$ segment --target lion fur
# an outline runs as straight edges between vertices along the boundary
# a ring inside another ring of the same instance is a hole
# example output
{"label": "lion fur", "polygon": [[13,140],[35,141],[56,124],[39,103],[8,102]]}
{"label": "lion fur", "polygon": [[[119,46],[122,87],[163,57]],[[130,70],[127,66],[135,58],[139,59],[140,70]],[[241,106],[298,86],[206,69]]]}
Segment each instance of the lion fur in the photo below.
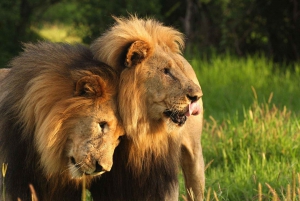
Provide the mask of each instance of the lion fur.
{"label": "lion fur", "polygon": [[[163,87],[155,82],[148,84],[149,76],[155,80],[155,75],[159,70],[157,65],[176,66],[181,73],[175,79],[183,78],[187,80],[183,86],[174,81],[174,88],[178,87],[179,92],[184,92],[181,88],[187,85],[200,88],[198,80],[193,69],[181,54],[184,44],[183,34],[171,27],[165,26],[152,18],[142,19],[132,15],[128,18],[113,18],[117,21],[110,29],[92,43],[91,48],[95,59],[102,61],[116,69],[120,75],[118,102],[120,115],[126,131],[126,135],[117,148],[114,157],[114,165],[111,172],[105,175],[91,187],[96,200],[178,200],[178,180],[179,166],[181,165],[185,178],[186,189],[194,193],[194,200],[202,200],[204,185],[204,164],[201,146],[201,136],[203,116],[203,108],[199,116],[189,117],[185,125],[181,127],[175,127],[161,116],[162,111],[150,112],[152,107],[151,102],[153,97],[165,96],[151,92],[153,87]],[[203,107],[201,97],[198,101],[200,106]],[[160,58],[167,59],[160,62]],[[188,199],[192,199],[191,195]]]}
{"label": "lion fur", "polygon": [[[36,44],[24,44],[24,52],[12,60],[9,66],[11,70],[5,71],[6,76],[1,80],[0,121],[0,162],[8,164],[5,182],[7,200],[16,200],[20,198],[24,200],[31,200],[29,184],[33,185],[40,200],[81,200],[81,180],[71,178],[63,169],[67,169],[60,159],[65,153],[65,145],[69,135],[67,131],[76,122],[71,118],[86,114],[86,108],[101,104],[116,94],[118,79],[114,71],[106,65],[93,59],[89,49],[81,45],[57,44],[45,42],[40,42]],[[99,75],[102,79],[102,94],[94,98],[88,98],[74,92],[76,83],[81,77]],[[87,178],[88,186],[91,179]]]}

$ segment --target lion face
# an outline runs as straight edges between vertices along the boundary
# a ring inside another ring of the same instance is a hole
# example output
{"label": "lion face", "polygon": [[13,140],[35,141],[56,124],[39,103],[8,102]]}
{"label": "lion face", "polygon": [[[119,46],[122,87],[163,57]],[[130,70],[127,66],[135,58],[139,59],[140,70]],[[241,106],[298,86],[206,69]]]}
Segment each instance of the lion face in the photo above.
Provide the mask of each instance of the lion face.
{"label": "lion face", "polygon": [[95,41],[91,46],[95,58],[106,63],[116,69],[120,73],[119,96],[119,111],[128,136],[132,135],[139,136],[149,133],[159,133],[159,129],[155,130],[155,128],[165,129],[164,124],[170,123],[172,129],[184,125],[187,118],[191,115],[195,115],[200,112],[202,105],[201,97],[202,93],[199,83],[191,66],[181,55],[181,49],[184,45],[183,35],[173,28],[164,26],[160,23],[151,19],[143,20],[131,15],[130,19],[119,18],[115,18],[116,24]]}
{"label": "lion face", "polygon": [[170,120],[181,127],[185,122],[188,116],[199,114],[200,108],[197,102],[202,95],[201,89],[192,80],[188,78],[182,58],[176,55],[169,55],[156,53],[146,61],[141,67],[142,70],[146,79],[145,83],[147,103],[152,106],[147,110],[151,119],[159,119]]}
{"label": "lion face", "polygon": [[[167,129],[183,125],[189,116],[200,114],[201,107],[198,101],[202,96],[202,91],[198,83],[190,78],[191,67],[189,64],[180,54],[165,50],[159,46],[152,52],[150,51],[151,47],[144,41],[137,41],[132,43],[128,50],[125,63],[126,67],[121,74],[119,100],[120,108],[125,108],[123,112],[121,109],[120,114],[123,119],[128,119],[128,110],[126,106],[130,104],[129,100],[123,98],[128,96],[128,88],[134,91],[132,97],[137,96],[133,100],[139,99],[138,108],[137,108],[132,105],[132,109],[136,111],[136,114],[132,114],[133,120],[135,115],[138,116],[135,122],[142,122],[143,117],[139,114],[145,115],[145,122],[152,122],[152,125],[149,125],[150,129],[160,123],[164,123],[168,125]],[[129,123],[125,123],[127,127]]]}
{"label": "lion face", "polygon": [[71,179],[81,178],[83,174],[88,175],[88,179],[101,174],[111,169],[113,162],[113,156],[114,150],[119,143],[119,137],[125,133],[121,125],[117,110],[116,103],[115,89],[111,87],[97,75],[87,75],[80,78],[77,82],[74,94],[71,98],[59,101],[52,109],[38,130],[36,141],[41,157],[41,164],[45,164],[45,169],[48,174],[66,174]]}
{"label": "lion face", "polygon": [[91,105],[87,107],[82,107],[81,109],[84,113],[80,112],[79,116],[74,117],[68,120],[68,124],[71,124],[70,128],[67,132],[70,134],[67,142],[67,157],[69,169],[71,177],[80,177],[84,174],[94,176],[99,175],[111,169],[113,162],[113,156],[114,150],[119,143],[119,137],[124,133],[120,125],[118,125],[119,119],[117,118],[116,101],[114,100],[109,100],[99,105]]}
{"label": "lion face", "polygon": [[91,49],[96,59],[104,62],[113,67],[120,75],[118,98],[118,107],[120,116],[124,126],[129,146],[128,150],[128,163],[137,175],[150,173],[152,166],[155,162],[159,163],[169,158],[170,153],[176,156],[176,152],[180,149],[180,142],[183,137],[186,120],[189,124],[194,118],[188,118],[192,115],[202,114],[202,91],[194,71],[190,64],[183,57],[181,51],[184,45],[183,35],[179,32],[171,27],[167,27],[152,19],[140,19],[135,16],[128,18],[115,18],[116,23],[91,45]]}

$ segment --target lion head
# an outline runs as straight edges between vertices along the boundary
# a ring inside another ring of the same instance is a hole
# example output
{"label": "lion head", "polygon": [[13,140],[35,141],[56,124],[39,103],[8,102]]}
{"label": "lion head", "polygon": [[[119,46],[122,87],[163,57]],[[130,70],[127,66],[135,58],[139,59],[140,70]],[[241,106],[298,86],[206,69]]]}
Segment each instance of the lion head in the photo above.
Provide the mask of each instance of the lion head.
{"label": "lion head", "polygon": [[114,150],[119,142],[119,137],[124,134],[120,126],[117,114],[116,100],[112,97],[115,95],[115,89],[108,85],[108,81],[103,79],[97,74],[87,71],[77,71],[73,73],[75,86],[73,94],[73,97],[66,98],[56,102],[56,103],[49,111],[44,120],[38,118],[35,137],[36,144],[41,156],[41,162],[44,166],[45,171],[49,174],[68,172],[70,178],[74,179],[79,178],[84,174],[92,178],[92,176],[99,175],[111,169],[113,161],[113,156]]}
{"label": "lion head", "polygon": [[58,196],[68,192],[71,200],[73,196],[70,185],[78,186],[81,182],[81,178],[84,173],[88,183],[96,176],[112,168],[114,150],[119,142],[119,138],[124,132],[117,112],[116,97],[118,78],[115,72],[108,66],[100,62],[93,60],[92,55],[88,48],[79,45],[75,46],[64,44],[57,44],[42,42],[37,44],[26,44],[24,52],[10,62],[11,70],[1,82],[1,94],[0,111],[1,115],[0,128],[1,162],[8,163],[6,183],[8,194],[27,200],[28,186],[30,182],[36,189],[40,199],[49,199],[49,193]]}
{"label": "lion head", "polygon": [[[118,96],[119,112],[125,128],[126,134],[133,142],[132,154],[130,154],[129,161],[142,169],[146,167],[151,167],[152,159],[160,158],[164,158],[170,145],[167,141],[170,137],[173,141],[178,141],[181,137],[178,132],[191,115],[196,115],[202,111],[202,91],[195,74],[191,66],[180,53],[184,45],[183,35],[173,28],[164,26],[160,23],[151,19],[140,19],[132,15],[130,18],[115,18],[116,22],[113,26],[92,44],[91,48],[95,58],[108,64],[117,70],[120,74],[119,94]],[[145,157],[150,151],[155,157]],[[180,145],[176,146],[179,150]]]}

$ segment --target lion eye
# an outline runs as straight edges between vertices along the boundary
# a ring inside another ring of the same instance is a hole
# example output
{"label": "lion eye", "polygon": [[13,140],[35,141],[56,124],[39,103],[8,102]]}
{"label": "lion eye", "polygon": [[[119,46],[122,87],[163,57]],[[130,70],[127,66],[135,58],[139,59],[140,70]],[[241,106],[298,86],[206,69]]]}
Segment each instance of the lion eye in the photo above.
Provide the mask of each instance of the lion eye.
{"label": "lion eye", "polygon": [[170,69],[168,68],[164,68],[164,74],[170,74]]}
{"label": "lion eye", "polygon": [[101,129],[102,134],[103,133],[106,133],[108,130],[108,126],[107,122],[103,121],[104,122],[100,122],[99,125]]}
{"label": "lion eye", "polygon": [[169,76],[170,77],[174,80],[176,80],[176,77],[171,73],[170,68],[164,68],[164,74]]}

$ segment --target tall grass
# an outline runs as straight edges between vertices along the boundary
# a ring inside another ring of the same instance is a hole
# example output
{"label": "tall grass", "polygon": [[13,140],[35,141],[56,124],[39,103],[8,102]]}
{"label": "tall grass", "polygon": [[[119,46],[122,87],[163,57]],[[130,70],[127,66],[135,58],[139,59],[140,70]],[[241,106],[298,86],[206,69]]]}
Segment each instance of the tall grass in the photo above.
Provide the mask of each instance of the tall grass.
{"label": "tall grass", "polygon": [[253,103],[253,95],[251,91],[251,87],[254,87],[258,96],[258,101],[262,102],[267,100],[269,95],[273,92],[273,103],[279,108],[283,108],[284,106],[298,114],[300,114],[300,105],[299,101],[300,93],[300,64],[294,64],[294,70],[290,70],[292,66],[285,64],[277,64],[269,60],[262,55],[257,55],[240,58],[234,57],[228,53],[220,56],[216,55],[211,56],[209,59],[199,56],[189,60],[196,72],[204,92],[203,98],[205,106],[205,117],[213,116],[217,120],[222,120],[226,119],[230,116],[235,116],[238,110],[239,114],[239,118],[243,118],[242,113],[243,108],[247,108]]}
{"label": "tall grass", "polygon": [[6,188],[5,183],[5,178],[7,170],[8,164],[6,163],[4,163],[3,162],[1,171],[2,175],[2,185],[1,183],[2,187],[2,196],[1,196],[3,201],[7,200],[6,199],[6,190],[5,192]]}
{"label": "tall grass", "polygon": [[224,200],[228,201],[243,200],[300,200],[300,112],[300,67],[296,65],[294,71],[288,70],[284,71],[278,70],[278,66],[265,58],[257,56],[239,59],[228,55],[222,56],[215,56],[210,60],[190,60],[196,71],[204,93],[205,120],[202,141],[204,155],[206,163],[213,161],[206,170],[206,200]]}
{"label": "tall grass", "polygon": [[206,161],[214,160],[206,172],[206,178],[207,188],[211,188],[217,192],[219,200],[257,200],[258,196],[258,185],[263,183],[262,190],[262,194],[265,200],[270,200],[274,198],[270,187],[276,191],[279,198],[284,199],[287,194],[287,186],[296,186],[292,189],[299,191],[296,199],[300,201],[300,180],[296,185],[295,178],[300,172],[300,122],[292,113],[285,109],[279,110],[276,106],[269,103],[259,104],[256,100],[251,108],[244,111],[244,121],[240,122],[233,118],[229,118],[221,124],[217,124],[212,117],[205,125],[203,137],[203,148]]}

